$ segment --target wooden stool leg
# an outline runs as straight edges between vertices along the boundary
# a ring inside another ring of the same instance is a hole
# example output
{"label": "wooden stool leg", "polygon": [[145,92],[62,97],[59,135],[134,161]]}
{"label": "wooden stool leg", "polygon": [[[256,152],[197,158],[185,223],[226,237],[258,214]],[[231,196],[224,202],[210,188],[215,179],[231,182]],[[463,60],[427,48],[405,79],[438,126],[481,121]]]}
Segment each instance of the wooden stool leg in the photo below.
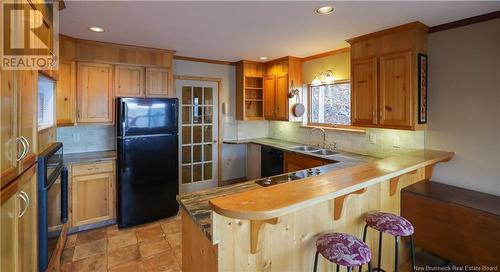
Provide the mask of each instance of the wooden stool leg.
{"label": "wooden stool leg", "polygon": [[398,272],[398,257],[399,241],[399,237],[397,236],[395,236],[395,267],[394,271],[397,272]]}
{"label": "wooden stool leg", "polygon": [[410,235],[410,250],[411,256],[412,268],[412,272],[415,272],[415,265],[416,267],[415,259],[414,244],[412,235]]}
{"label": "wooden stool leg", "polygon": [[[366,223],[364,228],[363,235],[363,242],[366,242],[367,230],[368,226]],[[359,268],[358,272],[362,272],[362,266],[363,268],[362,264]]]}
{"label": "wooden stool leg", "polygon": [[316,251],[314,265],[313,271],[316,272],[317,270],[318,257],[319,253],[320,252]]}

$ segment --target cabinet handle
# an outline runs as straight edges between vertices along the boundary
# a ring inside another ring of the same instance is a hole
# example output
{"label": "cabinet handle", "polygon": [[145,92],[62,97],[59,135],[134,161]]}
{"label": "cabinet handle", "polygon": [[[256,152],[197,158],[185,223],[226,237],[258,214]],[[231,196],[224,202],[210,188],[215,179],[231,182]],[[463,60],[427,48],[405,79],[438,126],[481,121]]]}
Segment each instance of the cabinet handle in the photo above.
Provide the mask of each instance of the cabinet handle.
{"label": "cabinet handle", "polygon": [[27,148],[26,143],[22,138],[18,137],[17,139],[16,137],[16,141],[21,143],[23,147],[23,151],[22,151],[20,156],[17,158],[16,159],[17,162],[23,159],[25,156],[27,152]]}
{"label": "cabinet handle", "polygon": [[28,139],[23,136],[19,137],[26,143],[26,151],[23,157],[23,160],[29,152],[30,150],[30,144],[28,140]]}
{"label": "cabinet handle", "polygon": [[30,200],[29,201],[29,197],[24,191],[20,191],[19,195],[17,196],[23,200],[25,204],[23,209],[18,216],[18,218],[21,218],[26,212],[29,206]]}

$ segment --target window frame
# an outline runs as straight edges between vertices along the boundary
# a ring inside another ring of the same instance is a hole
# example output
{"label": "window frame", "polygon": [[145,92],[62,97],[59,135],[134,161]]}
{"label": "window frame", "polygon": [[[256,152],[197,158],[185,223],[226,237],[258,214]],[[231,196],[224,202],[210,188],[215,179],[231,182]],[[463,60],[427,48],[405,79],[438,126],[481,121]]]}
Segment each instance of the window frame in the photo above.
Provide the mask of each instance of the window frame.
{"label": "window frame", "polygon": [[[316,85],[308,84],[307,93],[308,104],[307,121],[307,126],[314,127],[334,128],[350,129],[354,129],[358,130],[360,128],[353,126],[352,125],[352,85],[350,79],[345,79],[347,80],[337,80],[333,83],[329,84],[324,84]],[[322,123],[316,123],[311,121],[312,117],[312,107],[311,103],[312,101],[311,97],[312,91],[312,87],[340,84],[345,84],[348,83],[351,85],[351,124],[349,125],[338,124]]]}

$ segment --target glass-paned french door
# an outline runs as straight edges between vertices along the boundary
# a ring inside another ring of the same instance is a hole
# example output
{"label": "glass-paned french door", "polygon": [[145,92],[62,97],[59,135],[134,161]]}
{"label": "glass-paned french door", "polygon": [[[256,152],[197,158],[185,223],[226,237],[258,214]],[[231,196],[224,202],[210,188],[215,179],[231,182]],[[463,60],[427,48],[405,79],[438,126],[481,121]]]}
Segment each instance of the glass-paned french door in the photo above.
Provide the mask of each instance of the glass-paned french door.
{"label": "glass-paned french door", "polygon": [[180,192],[189,192],[217,186],[218,152],[217,146],[218,132],[218,120],[217,116],[218,112],[218,83],[207,81],[176,80],[176,90],[180,103],[180,107],[179,122],[182,127],[179,134],[180,154]]}

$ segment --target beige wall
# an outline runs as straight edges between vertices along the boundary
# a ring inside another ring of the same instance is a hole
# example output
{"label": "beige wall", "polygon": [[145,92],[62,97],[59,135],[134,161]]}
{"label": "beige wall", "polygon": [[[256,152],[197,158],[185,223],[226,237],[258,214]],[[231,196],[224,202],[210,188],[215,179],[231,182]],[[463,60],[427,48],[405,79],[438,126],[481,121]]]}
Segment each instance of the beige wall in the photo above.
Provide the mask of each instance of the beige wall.
{"label": "beige wall", "polygon": [[428,38],[429,72],[429,126],[425,136],[425,148],[456,151],[456,156],[449,162],[436,167],[433,179],[440,182],[493,194],[500,195],[500,19],[494,20],[431,34]]}
{"label": "beige wall", "polygon": [[320,73],[328,70],[332,70],[335,79],[340,80],[350,79],[350,52],[345,52],[337,54],[304,62],[303,61],[302,68],[302,75],[304,84],[310,84],[316,75]]}

